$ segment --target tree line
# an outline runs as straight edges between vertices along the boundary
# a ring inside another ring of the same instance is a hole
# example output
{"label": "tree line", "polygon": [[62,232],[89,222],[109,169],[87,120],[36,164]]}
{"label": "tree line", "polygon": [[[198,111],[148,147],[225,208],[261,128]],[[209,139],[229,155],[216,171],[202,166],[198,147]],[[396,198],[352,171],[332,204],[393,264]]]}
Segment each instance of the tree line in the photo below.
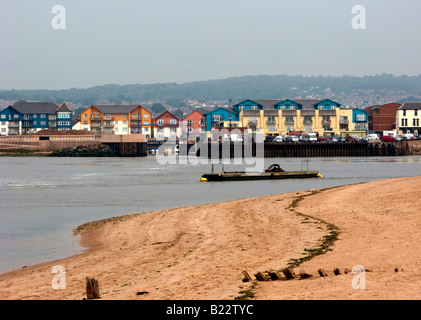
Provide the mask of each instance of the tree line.
{"label": "tree line", "polygon": [[82,89],[74,88],[63,90],[0,90],[0,99],[9,100],[44,101],[52,101],[58,103],[65,101],[86,106],[99,103],[120,104],[126,103],[133,104],[156,100],[163,101],[167,100],[180,101],[191,99],[204,101],[217,100],[231,100],[236,101],[247,98],[274,99],[285,97],[294,98],[307,93],[323,95],[327,90],[338,94],[342,92],[348,93],[371,90],[379,94],[390,92],[403,92],[408,95],[421,96],[421,75],[415,76],[396,76],[388,74],[381,75],[359,77],[353,76],[334,77],[330,76],[296,76],[280,75],[270,76],[266,75],[234,77],[225,79],[191,82],[179,84],[175,83],[138,84],[124,85],[110,84]]}

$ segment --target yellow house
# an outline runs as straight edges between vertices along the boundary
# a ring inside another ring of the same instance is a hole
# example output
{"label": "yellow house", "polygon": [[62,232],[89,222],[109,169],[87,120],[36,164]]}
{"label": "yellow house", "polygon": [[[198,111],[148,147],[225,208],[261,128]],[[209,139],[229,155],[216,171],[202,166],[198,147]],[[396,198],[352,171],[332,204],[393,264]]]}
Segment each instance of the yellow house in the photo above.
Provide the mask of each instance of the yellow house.
{"label": "yellow house", "polygon": [[[303,132],[315,132],[322,136],[343,136],[355,130],[354,119],[356,116],[353,109],[346,109],[340,108],[340,104],[329,99],[317,100],[294,100],[286,99],[284,100],[246,100],[234,105],[234,110],[240,113],[240,117],[241,126],[246,127],[254,131],[260,129],[264,131],[265,135],[284,135],[293,133],[297,134]],[[363,127],[361,123],[358,123],[360,129]],[[369,120],[367,116],[365,123]]]}

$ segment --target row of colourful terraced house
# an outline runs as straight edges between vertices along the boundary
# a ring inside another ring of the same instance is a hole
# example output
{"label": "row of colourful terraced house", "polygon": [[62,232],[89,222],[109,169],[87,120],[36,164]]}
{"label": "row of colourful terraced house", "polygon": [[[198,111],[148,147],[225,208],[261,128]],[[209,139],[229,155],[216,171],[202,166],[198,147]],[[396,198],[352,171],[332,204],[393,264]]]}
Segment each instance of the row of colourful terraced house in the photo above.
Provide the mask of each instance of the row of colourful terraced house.
{"label": "row of colourful terraced house", "polygon": [[182,118],[176,116],[167,110],[153,118],[150,111],[139,105],[92,105],[80,114],[80,129],[101,133],[128,134],[138,133],[161,140],[171,140],[179,138],[182,134],[201,133],[207,132],[210,137],[212,130],[219,130],[223,128],[238,128],[242,130],[248,129],[252,132],[261,132],[266,135],[283,135],[293,132],[316,132],[320,135],[365,135],[368,129],[368,112],[358,108],[341,108],[340,104],[329,99],[317,100],[253,100],[247,99],[228,108],[204,109],[197,109]]}
{"label": "row of colourful terraced house", "polygon": [[[364,136],[368,131],[369,113],[362,108],[344,108],[338,102],[328,99],[310,100],[298,99],[282,99],[276,100],[246,99],[228,108],[202,109],[197,109],[180,119],[168,110],[154,117],[148,109],[140,105],[93,105],[84,110],[80,115],[79,124],[71,125],[72,111],[65,102],[60,105],[50,102],[18,102],[0,112],[0,129],[2,135],[7,135],[31,133],[44,129],[64,130],[79,129],[104,134],[144,134],[147,138],[154,137],[160,140],[179,138],[182,134],[199,133],[207,132],[210,137],[212,131],[224,128],[234,128],[247,129],[253,132],[259,131],[267,135],[282,135],[298,132],[316,132],[322,136],[340,136],[353,135]],[[404,111],[410,103],[405,103],[396,111],[403,113],[413,113],[418,111]],[[411,109],[419,109],[421,103],[411,103]],[[419,127],[419,120],[415,119],[414,123]],[[400,124],[400,120],[395,124]]]}

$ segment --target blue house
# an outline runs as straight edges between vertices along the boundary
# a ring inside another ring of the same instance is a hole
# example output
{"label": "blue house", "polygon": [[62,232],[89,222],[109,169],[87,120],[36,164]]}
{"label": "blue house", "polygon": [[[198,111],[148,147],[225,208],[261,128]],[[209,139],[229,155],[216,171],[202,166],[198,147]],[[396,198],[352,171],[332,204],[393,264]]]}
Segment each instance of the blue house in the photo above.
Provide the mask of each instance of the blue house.
{"label": "blue house", "polygon": [[9,135],[30,134],[45,129],[60,130],[71,130],[72,111],[64,101],[60,106],[52,102],[30,102],[20,101],[6,108],[0,112],[0,131],[1,135]]}
{"label": "blue house", "polygon": [[243,110],[274,110],[272,109],[281,110],[300,110],[304,109],[309,110],[328,110],[338,108],[340,107],[340,104],[336,102],[329,99],[317,100],[306,100],[300,99],[296,100],[286,99],[282,100],[256,99],[247,99],[233,106],[235,112],[240,112]]}
{"label": "blue house", "polygon": [[368,119],[369,113],[366,111],[362,109],[358,108],[354,108],[352,114],[352,120],[354,128],[354,130],[359,131],[367,131],[368,129]]}
{"label": "blue house", "polygon": [[218,129],[223,127],[223,122],[235,121],[239,121],[239,114],[233,110],[232,109],[224,108],[221,107],[209,112],[204,115],[205,116],[206,130],[206,131],[210,131],[213,129]]}

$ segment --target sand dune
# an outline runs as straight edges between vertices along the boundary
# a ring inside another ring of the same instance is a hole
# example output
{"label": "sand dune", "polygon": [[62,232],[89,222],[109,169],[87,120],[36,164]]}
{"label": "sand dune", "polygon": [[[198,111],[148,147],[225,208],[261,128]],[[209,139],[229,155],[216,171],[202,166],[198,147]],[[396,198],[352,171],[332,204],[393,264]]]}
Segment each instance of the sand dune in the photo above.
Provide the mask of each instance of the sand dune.
{"label": "sand dune", "polygon": [[[421,293],[421,211],[421,177],[379,181],[324,190],[283,194],[145,213],[116,219],[103,223],[90,224],[82,236],[82,244],[88,248],[84,253],[64,259],[29,267],[0,275],[0,299],[85,299],[85,276],[93,277],[99,281],[101,299],[158,299],[235,299],[247,293],[259,299],[421,299]],[[331,231],[328,225],[336,227],[339,234],[331,249],[304,262],[294,269],[297,275],[302,269],[314,276],[305,280],[242,282],[244,269],[252,276],[258,271],[279,270],[317,250]],[[65,289],[53,289],[52,282],[57,275],[51,271],[56,264],[65,268]],[[355,288],[355,277],[362,274],[343,271],[359,265],[365,267],[365,289]],[[319,277],[317,271],[321,268],[329,272],[328,277]],[[336,267],[342,274],[336,276],[331,272]]]}

